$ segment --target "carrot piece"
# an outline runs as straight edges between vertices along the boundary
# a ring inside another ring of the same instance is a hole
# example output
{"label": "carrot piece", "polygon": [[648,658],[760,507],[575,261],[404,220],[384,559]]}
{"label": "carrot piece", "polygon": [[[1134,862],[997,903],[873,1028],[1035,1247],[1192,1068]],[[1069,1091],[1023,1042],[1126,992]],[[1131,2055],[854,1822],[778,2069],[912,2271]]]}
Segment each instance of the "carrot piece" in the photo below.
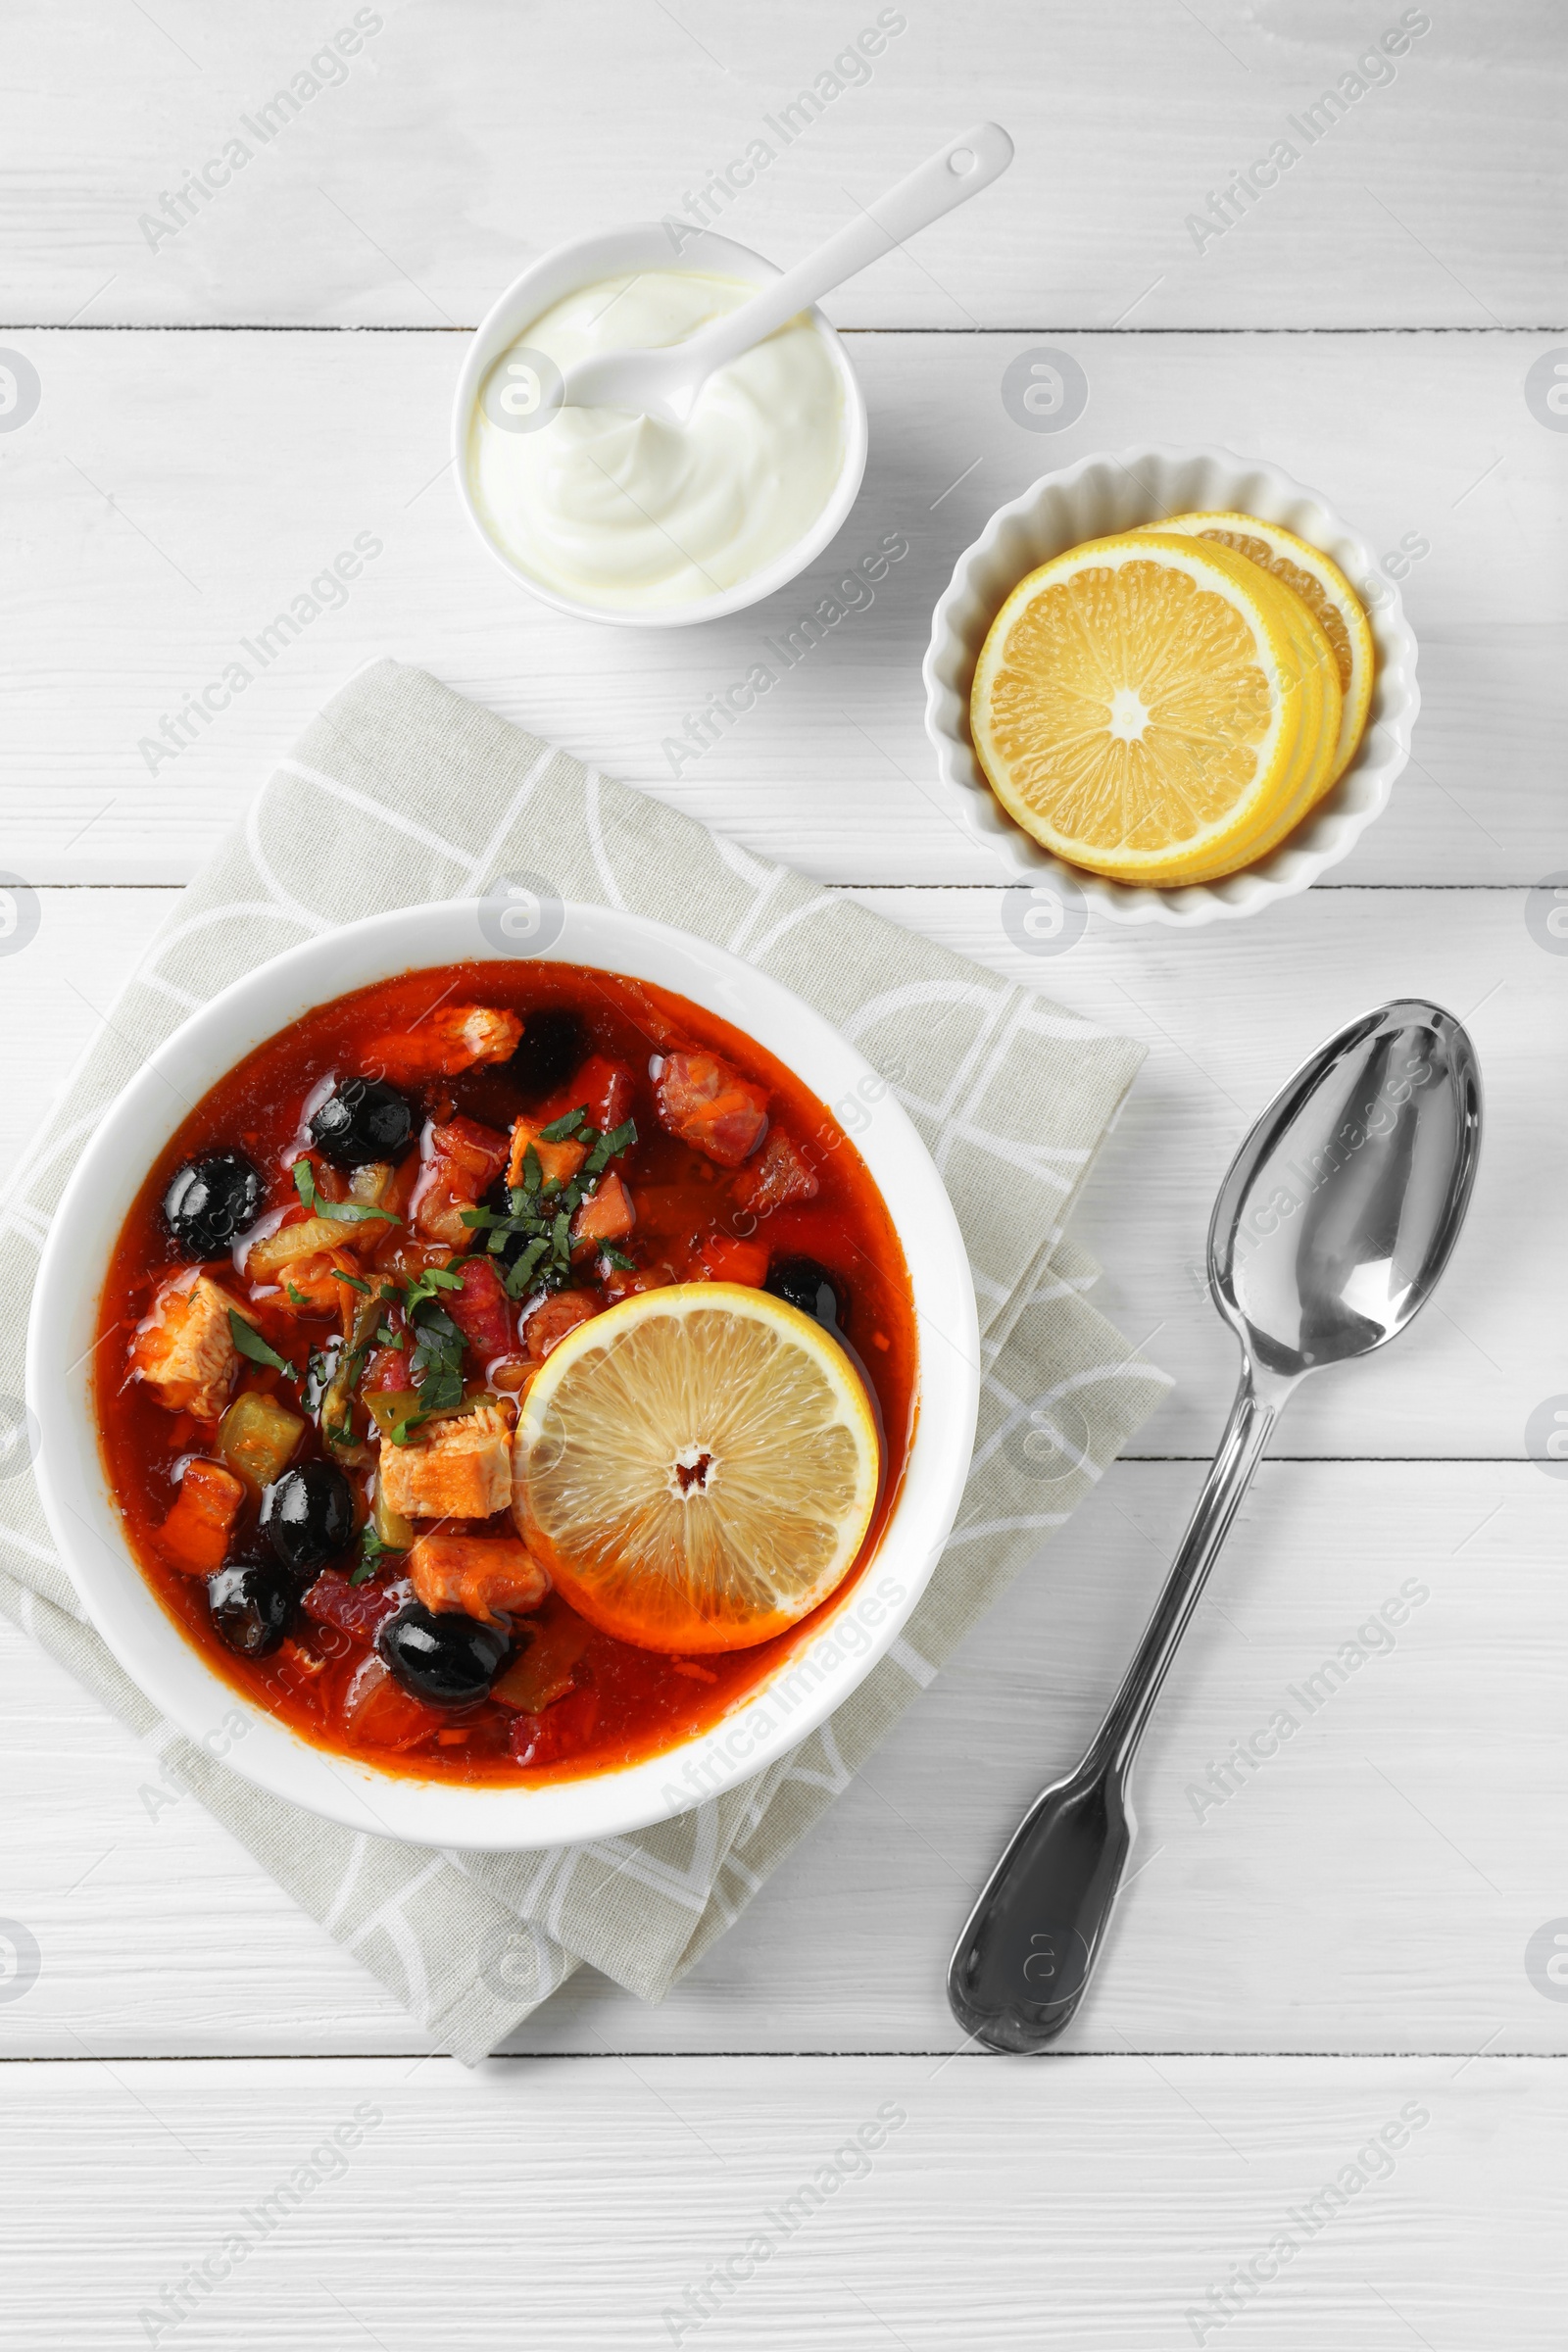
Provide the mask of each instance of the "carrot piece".
{"label": "carrot piece", "polygon": [[158,1544],[172,1564],[185,1573],[206,1576],[222,1564],[232,1527],[244,1500],[245,1487],[240,1477],[213,1462],[198,1459],[187,1464],[175,1503],[159,1531]]}
{"label": "carrot piece", "polygon": [[603,1178],[596,1192],[583,1200],[572,1222],[570,1236],[573,1246],[594,1245],[624,1239],[635,1227],[636,1213],[632,1197],[618,1173],[611,1172]]}
{"label": "carrot piece", "polygon": [[507,1174],[509,1188],[523,1185],[526,1154],[531,1147],[538,1162],[542,1180],[547,1184],[565,1185],[588,1157],[588,1145],[569,1139],[551,1142],[543,1140],[538,1125],[521,1116],[514,1123]]}

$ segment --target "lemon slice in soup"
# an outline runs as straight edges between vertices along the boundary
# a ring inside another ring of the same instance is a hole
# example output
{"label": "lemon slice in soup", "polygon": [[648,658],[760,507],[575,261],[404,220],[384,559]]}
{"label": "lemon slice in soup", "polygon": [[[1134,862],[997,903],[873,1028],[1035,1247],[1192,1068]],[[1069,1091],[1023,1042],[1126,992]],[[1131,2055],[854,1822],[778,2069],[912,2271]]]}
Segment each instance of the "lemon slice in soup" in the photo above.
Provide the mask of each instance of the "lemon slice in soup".
{"label": "lemon slice in soup", "polygon": [[870,1402],[849,1356],[813,1320],[767,1293],[733,1284],[697,1282],[635,1296],[579,1327],[554,1349],[526,1396],[514,1441],[514,1507],[522,1533],[571,1605],[601,1630],[648,1649],[684,1653],[752,1647],[797,1622],[835,1591],[858,1554],[876,1504],[880,1472],[880,1444]]}

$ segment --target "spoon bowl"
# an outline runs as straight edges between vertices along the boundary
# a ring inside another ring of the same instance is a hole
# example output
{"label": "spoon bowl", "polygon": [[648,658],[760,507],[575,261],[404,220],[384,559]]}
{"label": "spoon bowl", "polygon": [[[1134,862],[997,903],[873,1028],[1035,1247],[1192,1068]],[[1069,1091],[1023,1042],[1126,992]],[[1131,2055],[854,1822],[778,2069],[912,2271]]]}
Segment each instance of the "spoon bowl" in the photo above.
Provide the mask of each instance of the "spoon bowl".
{"label": "spoon bowl", "polygon": [[1422,999],[1405,999],[1370,1011],[1336,1034],[1298,1070],[1253,1125],[1221,1186],[1210,1222],[1207,1276],[1215,1303],[1241,1341],[1242,1374],[1227,1427],[1162,1592],[1115,1699],[1081,1763],[1036,1801],[996,1868],[959,1938],[949,1972],[949,2001],[967,2034],[997,2049],[1032,2053],[1054,2040],[1075,2014],[1102,1943],[1135,1830],[1130,1791],[1131,1765],[1172,1658],[1284,1404],[1307,1374],[1371,1352],[1406,1328],[1444,1273],[1471,1198],[1480,1148],[1480,1072],[1469,1034],[1453,1016]]}
{"label": "spoon bowl", "polygon": [[1220,1187],[1208,1234],[1208,1277],[1212,1297],[1255,1365],[1291,1382],[1387,1344],[1419,1310],[1444,1271],[1465,1215],[1479,1155],[1480,1072],[1469,1034],[1452,1015],[1420,1000],[1399,1000],[1362,1016],[1338,1033],[1290,1081],[1254,1127]]}

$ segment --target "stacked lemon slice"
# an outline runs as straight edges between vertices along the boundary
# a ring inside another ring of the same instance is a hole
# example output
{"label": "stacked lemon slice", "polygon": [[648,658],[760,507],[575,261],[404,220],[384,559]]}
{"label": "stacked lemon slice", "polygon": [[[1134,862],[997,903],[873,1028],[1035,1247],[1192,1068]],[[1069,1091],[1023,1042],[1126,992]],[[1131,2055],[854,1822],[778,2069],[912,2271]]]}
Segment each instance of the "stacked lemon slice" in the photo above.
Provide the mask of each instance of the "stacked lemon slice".
{"label": "stacked lemon slice", "polygon": [[1283,528],[1237,514],[1193,514],[1070,549],[1030,574],[1012,591],[985,640],[971,693],[971,732],[996,796],[1034,838],[1067,862],[1126,883],[1172,887],[1230,875],[1267,854],[1299,823],[1350,763],[1366,720],[1373,676],[1373,646],[1365,614],[1344,574],[1321,552]]}

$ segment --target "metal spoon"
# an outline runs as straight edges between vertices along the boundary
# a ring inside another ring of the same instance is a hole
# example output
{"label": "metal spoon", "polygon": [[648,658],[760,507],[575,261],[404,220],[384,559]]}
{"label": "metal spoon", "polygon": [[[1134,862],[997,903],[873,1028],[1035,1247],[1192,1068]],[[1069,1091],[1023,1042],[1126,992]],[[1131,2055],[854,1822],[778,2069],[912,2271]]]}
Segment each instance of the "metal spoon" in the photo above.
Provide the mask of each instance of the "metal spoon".
{"label": "metal spoon", "polygon": [[708,376],[765,338],[850,277],[993,182],[1008,167],[1014,151],[1010,136],[996,123],[982,123],[951,141],[815,251],[734,311],[687,340],[667,348],[610,351],[582,361],[566,372],[560,405],[615,409],[683,423]]}
{"label": "metal spoon", "polygon": [[1231,1418],[1158,1602],[1115,1699],[1082,1762],[1036,1800],[994,1872],[959,1937],[947,1980],[951,2006],[965,2032],[1001,2051],[1039,2051],[1073,2018],[1103,1939],[1135,1827],[1128,1787],[1135,1753],[1177,1646],[1282,1409],[1308,1373],[1369,1353],[1405,1328],[1439,1281],[1462,1224],[1476,1172],[1481,1119],[1480,1072],[1469,1034],[1453,1016],[1422,999],[1396,1001],[1355,1020],[1324,1044],[1265,1110],[1235,1158],[1215,1201],[1208,1237],[1208,1284],[1216,1306],[1237,1332],[1244,1361]]}

